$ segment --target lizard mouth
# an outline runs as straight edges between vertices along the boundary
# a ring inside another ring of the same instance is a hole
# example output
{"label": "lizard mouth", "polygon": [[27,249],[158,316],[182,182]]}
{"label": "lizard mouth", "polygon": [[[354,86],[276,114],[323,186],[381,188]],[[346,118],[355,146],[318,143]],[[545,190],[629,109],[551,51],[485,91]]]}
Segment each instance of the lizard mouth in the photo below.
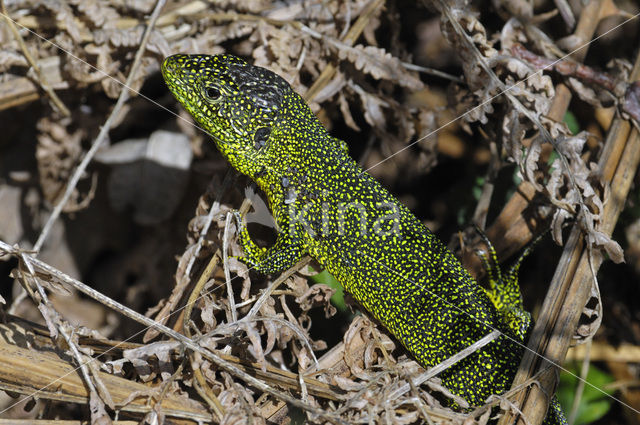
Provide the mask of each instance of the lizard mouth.
{"label": "lizard mouth", "polygon": [[186,99],[188,99],[187,89],[186,91],[187,84],[183,78],[184,73],[180,65],[181,60],[178,56],[184,57],[184,55],[174,55],[166,58],[161,65],[161,73],[165,81],[167,86],[177,100],[186,107]]}

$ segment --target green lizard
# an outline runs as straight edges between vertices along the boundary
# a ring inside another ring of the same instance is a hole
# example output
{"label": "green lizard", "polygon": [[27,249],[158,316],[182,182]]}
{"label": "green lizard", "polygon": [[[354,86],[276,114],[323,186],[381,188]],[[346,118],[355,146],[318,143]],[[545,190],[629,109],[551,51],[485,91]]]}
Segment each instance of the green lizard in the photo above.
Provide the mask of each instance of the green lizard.
{"label": "green lizard", "polygon": [[[253,179],[265,193],[278,227],[277,241],[268,249],[255,245],[245,227],[241,227],[240,240],[245,253],[244,261],[262,273],[275,273],[289,268],[307,252],[325,267],[364,308],[389,330],[424,367],[431,368],[497,329],[503,332],[498,338],[439,374],[444,386],[473,405],[482,405],[490,395],[502,393],[509,388],[523,354],[526,335],[531,323],[529,314],[524,311],[515,272],[500,276],[494,273],[489,290],[483,288],[470,276],[457,259],[412,213],[349,157],[345,143],[329,135],[301,97],[279,75],[230,55],[175,55],[165,59],[162,68],[163,77],[174,96],[213,138],[218,148],[235,169]],[[545,421],[550,424],[566,423],[555,397]]]}

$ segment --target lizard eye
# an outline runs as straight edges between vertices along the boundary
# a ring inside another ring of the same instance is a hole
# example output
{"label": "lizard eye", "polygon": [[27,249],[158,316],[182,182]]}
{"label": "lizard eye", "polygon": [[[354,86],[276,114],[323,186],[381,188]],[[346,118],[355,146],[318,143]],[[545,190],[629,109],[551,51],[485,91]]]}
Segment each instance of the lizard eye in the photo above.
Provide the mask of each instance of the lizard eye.
{"label": "lizard eye", "polygon": [[221,92],[219,88],[215,86],[205,86],[203,90],[204,96],[209,100],[215,101],[219,99],[221,96]]}

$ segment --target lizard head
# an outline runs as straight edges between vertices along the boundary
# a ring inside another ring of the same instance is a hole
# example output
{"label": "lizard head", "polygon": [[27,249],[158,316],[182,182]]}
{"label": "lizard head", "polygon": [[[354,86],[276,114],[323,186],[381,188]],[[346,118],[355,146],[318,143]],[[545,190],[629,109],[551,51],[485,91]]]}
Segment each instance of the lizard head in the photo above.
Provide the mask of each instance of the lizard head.
{"label": "lizard head", "polygon": [[288,125],[286,117],[291,115],[284,112],[291,103],[304,103],[285,80],[276,74],[266,69],[251,65],[239,58],[229,55],[190,55],[178,54],[166,58],[162,65],[162,75],[171,91],[177,99],[197,121],[202,128],[212,136],[218,148],[222,153],[237,170],[252,177],[264,172],[266,167],[273,167],[275,161],[268,159],[278,157],[278,149],[283,149],[280,143],[271,143],[276,134],[280,134]]}

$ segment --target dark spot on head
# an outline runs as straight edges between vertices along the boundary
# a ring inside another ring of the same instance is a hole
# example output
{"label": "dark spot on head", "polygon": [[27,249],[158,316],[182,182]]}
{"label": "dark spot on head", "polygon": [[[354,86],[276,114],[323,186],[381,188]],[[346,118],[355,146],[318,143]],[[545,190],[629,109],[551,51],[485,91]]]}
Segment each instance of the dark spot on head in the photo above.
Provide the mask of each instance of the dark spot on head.
{"label": "dark spot on head", "polygon": [[254,147],[257,151],[258,150],[265,146],[270,135],[271,131],[270,127],[263,127],[258,129],[254,135]]}
{"label": "dark spot on head", "polygon": [[241,92],[245,94],[252,103],[260,109],[271,110],[275,110],[279,109],[282,103],[284,90],[288,87],[288,83],[278,75],[266,69],[260,67],[232,64],[229,67],[231,77]]}

